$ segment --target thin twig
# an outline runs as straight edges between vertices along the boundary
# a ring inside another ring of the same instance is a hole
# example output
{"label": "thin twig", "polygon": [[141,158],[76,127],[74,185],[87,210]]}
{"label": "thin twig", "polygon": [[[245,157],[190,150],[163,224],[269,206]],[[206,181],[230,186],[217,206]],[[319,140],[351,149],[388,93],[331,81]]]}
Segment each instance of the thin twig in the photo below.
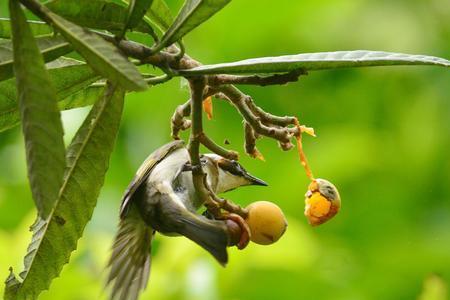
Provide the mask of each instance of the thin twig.
{"label": "thin twig", "polygon": [[182,131],[186,130],[191,127],[191,121],[186,119],[186,117],[190,115],[191,109],[191,101],[189,100],[183,104],[178,106],[175,111],[171,119],[171,134],[172,138],[176,140],[180,139],[179,134],[180,131]]}
{"label": "thin twig", "polygon": [[272,126],[271,127],[267,126],[261,122],[261,118],[253,113],[246,103],[248,96],[243,93],[235,87],[231,85],[226,85],[218,88],[222,93],[226,95],[235,106],[246,121],[251,125],[255,132],[261,135],[273,138],[283,143],[288,143],[292,137],[292,135],[290,131],[284,128],[280,128]]}
{"label": "thin twig", "polygon": [[257,85],[261,86],[276,85],[282,85],[291,82],[297,82],[300,75],[306,75],[307,73],[304,69],[299,69],[287,73],[271,75],[269,76],[251,75],[247,76],[231,75],[224,75],[208,76],[208,84],[215,86],[230,84],[245,85]]}
{"label": "thin twig", "polygon": [[239,154],[235,151],[226,149],[217,144],[212,140],[211,140],[203,131],[199,137],[200,143],[213,152],[225,158],[232,160],[238,160],[239,158]]}
{"label": "thin twig", "polygon": [[[245,214],[244,210],[230,201],[227,201],[216,196],[209,186],[206,179],[206,175],[203,171],[200,160],[200,153],[199,148],[202,141],[206,142],[203,131],[202,118],[202,103],[204,98],[205,82],[205,78],[201,77],[197,77],[189,80],[191,91],[191,100],[192,126],[188,150],[190,155],[193,179],[193,182],[197,195],[207,208],[210,213],[217,219],[224,218],[221,209],[227,210],[232,213]],[[228,151],[223,149],[222,151]]]}
{"label": "thin twig", "polygon": [[157,76],[149,78],[145,78],[145,81],[150,85],[155,85],[164,83],[172,79],[173,77],[167,74],[164,74],[160,76]]}
{"label": "thin twig", "polygon": [[200,137],[203,131],[202,120],[202,107],[203,95],[205,87],[205,77],[197,77],[190,80],[189,81],[191,92],[191,97],[192,127],[188,149],[191,161],[193,182],[194,187],[198,197],[214,217],[220,217],[221,215],[219,206],[210,196],[205,184],[204,184],[206,175],[203,171],[200,159]]}
{"label": "thin twig", "polygon": [[289,125],[295,125],[295,122],[296,118],[291,116],[286,116],[282,117],[271,114],[265,111],[256,105],[251,97],[247,97],[245,100],[247,105],[252,111],[255,115],[259,116],[262,122],[266,124],[271,124],[280,126],[285,127]]}
{"label": "thin twig", "polygon": [[253,129],[248,122],[244,121],[244,125],[245,143],[244,147],[247,154],[252,157],[254,158],[258,158],[262,160],[264,160],[264,158],[260,152],[256,147],[256,143],[257,137]]}
{"label": "thin twig", "polygon": [[[191,113],[191,101],[190,99],[183,104],[177,106],[174,112],[171,119],[171,134],[172,138],[177,140],[180,139],[179,135],[180,131],[188,130],[191,126],[191,121],[186,119],[186,117],[189,117]],[[222,94],[217,92],[214,88],[206,87],[204,93],[203,97],[206,97],[202,100],[205,101],[209,97],[214,95],[217,99],[224,99],[225,96]],[[230,99],[226,99],[228,101]]]}
{"label": "thin twig", "polygon": [[208,192],[210,197],[218,204],[218,208],[223,209],[228,212],[230,213],[234,213],[240,216],[245,219],[248,215],[248,210],[238,205],[227,199],[218,197],[211,189],[209,185],[207,184],[206,175],[204,178],[204,184]]}

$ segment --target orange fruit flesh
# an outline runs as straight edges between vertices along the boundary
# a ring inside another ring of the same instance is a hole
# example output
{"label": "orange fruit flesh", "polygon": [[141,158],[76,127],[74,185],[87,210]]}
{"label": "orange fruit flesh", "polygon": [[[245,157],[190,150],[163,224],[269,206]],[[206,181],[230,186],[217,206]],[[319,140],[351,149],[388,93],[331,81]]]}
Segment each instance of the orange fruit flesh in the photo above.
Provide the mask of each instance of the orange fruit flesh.
{"label": "orange fruit flesh", "polygon": [[203,109],[205,112],[207,116],[208,120],[212,120],[213,116],[213,108],[212,97],[210,96],[206,98],[205,98],[203,102]]}
{"label": "orange fruit flesh", "polygon": [[329,201],[318,192],[314,192],[312,196],[306,199],[306,203],[305,212],[308,215],[319,218],[327,215],[330,211],[331,206],[331,202]]}

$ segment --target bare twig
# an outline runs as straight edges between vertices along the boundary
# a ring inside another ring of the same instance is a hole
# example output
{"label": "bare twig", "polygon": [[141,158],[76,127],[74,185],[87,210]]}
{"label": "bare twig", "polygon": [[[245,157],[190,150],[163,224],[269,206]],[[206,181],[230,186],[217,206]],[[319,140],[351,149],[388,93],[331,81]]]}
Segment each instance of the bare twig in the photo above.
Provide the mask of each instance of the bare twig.
{"label": "bare twig", "polygon": [[[215,150],[218,150],[216,145],[204,135],[202,123],[202,102],[204,98],[205,82],[205,78],[201,77],[196,77],[189,80],[191,91],[191,98],[192,128],[188,148],[190,156],[192,169],[193,182],[197,195],[204,204],[208,210],[215,218],[219,219],[224,218],[221,208],[229,212],[245,216],[246,212],[239,206],[227,200],[219,198],[210,188],[206,179],[206,175],[203,171],[200,160],[200,154],[199,150],[200,144],[203,141]],[[219,151],[226,155],[232,155],[231,151],[220,149]]]}
{"label": "bare twig", "polygon": [[228,84],[247,85],[257,85],[261,86],[274,85],[282,85],[291,82],[297,82],[300,75],[306,75],[307,73],[304,69],[299,69],[286,73],[267,76],[252,75],[248,76],[228,75],[224,75],[208,76],[208,84],[214,86],[224,85]]}
{"label": "bare twig", "polygon": [[260,117],[261,121],[266,124],[271,124],[280,126],[285,127],[289,125],[295,125],[295,122],[296,118],[291,116],[286,116],[282,117],[271,114],[265,111],[259,107],[255,104],[252,98],[248,97],[247,96],[246,101],[247,106],[251,109],[254,114]]}
{"label": "bare twig", "polygon": [[243,94],[240,90],[235,87],[231,85],[224,85],[226,86],[218,87],[219,91],[226,95],[235,106],[241,114],[245,120],[250,124],[256,133],[265,136],[273,138],[283,143],[288,143],[292,137],[292,133],[288,130],[286,128],[272,127],[267,126],[261,122],[261,118],[253,113],[253,111],[248,107],[247,103],[249,96]]}
{"label": "bare twig", "polygon": [[256,147],[256,143],[257,137],[253,129],[250,125],[250,124],[245,121],[244,120],[244,125],[245,143],[244,147],[247,154],[252,157],[254,158],[258,158],[262,160],[264,160],[264,158],[257,148]]}
{"label": "bare twig", "polygon": [[[177,140],[180,139],[179,132],[189,129],[191,126],[191,121],[186,119],[186,117],[189,117],[191,113],[191,101],[190,99],[183,104],[179,105],[176,109],[171,119],[171,134],[172,138]],[[208,97],[213,95],[216,93],[214,89],[206,87],[203,95],[204,99],[203,100],[207,99]]]}
{"label": "bare twig", "polygon": [[203,131],[202,120],[202,107],[203,95],[205,87],[205,77],[197,77],[192,79],[189,81],[191,92],[191,98],[192,126],[188,149],[190,157],[192,169],[193,183],[198,197],[215,217],[220,215],[220,209],[217,204],[209,197],[209,193],[204,183],[206,175],[203,171],[200,159],[200,137]]}
{"label": "bare twig", "polygon": [[150,85],[155,85],[164,83],[168,81],[173,78],[171,75],[167,74],[164,74],[160,76],[157,76],[149,78],[145,78],[145,81]]}
{"label": "bare twig", "polygon": [[207,148],[213,152],[225,158],[232,160],[238,160],[239,158],[239,154],[235,151],[226,149],[217,144],[212,140],[211,140],[203,131],[199,137],[201,144],[202,144]]}
{"label": "bare twig", "polygon": [[226,199],[218,197],[211,189],[207,183],[206,179],[206,175],[204,178],[204,184],[207,189],[208,192],[210,197],[216,202],[218,206],[217,207],[231,213],[234,213],[240,216],[245,219],[248,215],[248,210]]}
{"label": "bare twig", "polygon": [[171,132],[172,138],[177,140],[180,139],[179,135],[179,131],[186,130],[191,127],[191,121],[186,119],[186,117],[190,115],[191,109],[191,101],[189,100],[183,104],[178,106],[175,111],[171,119]]}

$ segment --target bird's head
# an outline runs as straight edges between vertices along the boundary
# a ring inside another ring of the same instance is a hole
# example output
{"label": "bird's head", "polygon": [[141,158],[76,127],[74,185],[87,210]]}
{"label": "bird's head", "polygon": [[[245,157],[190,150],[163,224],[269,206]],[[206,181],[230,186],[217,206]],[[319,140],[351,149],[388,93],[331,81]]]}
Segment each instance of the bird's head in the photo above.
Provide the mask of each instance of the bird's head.
{"label": "bird's head", "polygon": [[262,180],[248,173],[241,164],[234,160],[227,159],[215,154],[206,154],[202,156],[207,160],[208,160],[207,164],[212,164],[216,170],[217,170],[213,176],[217,176],[216,180],[217,180],[216,192],[220,193],[229,191],[241,186],[252,185],[256,185],[267,186],[268,184]]}

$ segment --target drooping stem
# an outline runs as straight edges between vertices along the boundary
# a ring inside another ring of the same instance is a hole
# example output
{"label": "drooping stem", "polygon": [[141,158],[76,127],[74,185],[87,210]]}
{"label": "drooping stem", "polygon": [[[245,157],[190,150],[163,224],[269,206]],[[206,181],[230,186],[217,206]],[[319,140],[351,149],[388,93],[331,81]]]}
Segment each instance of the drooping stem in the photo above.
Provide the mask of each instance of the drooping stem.
{"label": "drooping stem", "polygon": [[284,128],[274,127],[275,126],[270,127],[266,125],[262,122],[261,117],[255,114],[249,107],[247,103],[251,98],[244,94],[238,89],[231,85],[227,85],[219,88],[220,91],[226,95],[235,106],[246,122],[248,122],[255,131],[258,134],[270,137],[275,139],[283,143],[289,143],[292,136],[288,129]]}
{"label": "drooping stem", "polygon": [[257,158],[263,161],[265,160],[264,157],[261,152],[257,149],[256,144],[257,137],[253,129],[249,123],[245,121],[244,122],[244,126],[245,142],[244,146],[246,153],[250,156],[254,158]]}
{"label": "drooping stem", "polygon": [[299,155],[300,161],[305,170],[307,177],[312,181],[314,180],[314,176],[311,169],[309,165],[305,154],[303,150],[302,141],[302,136],[301,134],[302,132],[300,123],[296,117],[295,119],[295,124],[298,129],[298,133],[296,136],[297,144],[297,148]]}
{"label": "drooping stem", "polygon": [[[175,111],[171,119],[171,130],[173,139],[180,139],[179,134],[180,131],[189,129],[192,126],[193,120],[187,120],[186,118],[191,114],[193,101],[190,99],[183,104],[178,106]],[[197,137],[200,143],[213,152],[225,158],[232,160],[239,160],[239,155],[236,151],[228,150],[221,146],[216,143],[210,138],[201,130]],[[203,101],[213,93],[212,89],[203,90]],[[194,118],[192,115],[192,119]]]}
{"label": "drooping stem", "polygon": [[206,175],[203,171],[200,159],[200,144],[203,143],[207,145],[216,151],[230,158],[237,158],[237,153],[222,148],[217,145],[204,134],[202,120],[202,104],[204,97],[205,86],[206,80],[202,77],[198,77],[190,79],[191,98],[190,102],[191,106],[191,119],[192,123],[191,128],[191,133],[188,148],[190,156],[192,169],[193,183],[198,197],[204,204],[210,213],[216,218],[223,218],[222,209],[245,216],[246,213],[240,206],[236,205],[230,201],[217,197],[208,185]]}
{"label": "drooping stem", "polygon": [[190,115],[191,109],[191,101],[189,100],[183,104],[179,105],[176,109],[171,119],[171,134],[172,138],[177,140],[180,139],[179,134],[180,131],[189,129],[191,126],[191,120],[187,120],[186,117]]}
{"label": "drooping stem", "polygon": [[[191,92],[191,99],[190,103],[191,107],[192,123],[191,133],[188,147],[191,159],[191,164],[194,169],[199,169],[202,173],[199,154],[200,156],[199,146],[200,148],[200,140],[199,138],[203,131],[202,116],[202,108],[203,94],[205,86],[205,79],[202,77],[196,77],[189,81]],[[198,171],[195,173],[199,173]]]}
{"label": "drooping stem", "polygon": [[204,133],[202,133],[199,137],[200,142],[206,147],[213,152],[221,156],[231,160],[237,160],[239,159],[239,155],[236,151],[230,150],[228,150],[217,144],[212,140]]}
{"label": "drooping stem", "polygon": [[202,104],[205,86],[205,77],[196,77],[189,80],[191,95],[191,110],[192,122],[191,131],[188,149],[191,161],[192,171],[193,183],[197,196],[204,204],[211,213],[216,217],[220,215],[220,209],[216,203],[209,196],[208,190],[204,184],[206,175],[203,171],[200,159],[200,138],[203,133],[202,116]]}

